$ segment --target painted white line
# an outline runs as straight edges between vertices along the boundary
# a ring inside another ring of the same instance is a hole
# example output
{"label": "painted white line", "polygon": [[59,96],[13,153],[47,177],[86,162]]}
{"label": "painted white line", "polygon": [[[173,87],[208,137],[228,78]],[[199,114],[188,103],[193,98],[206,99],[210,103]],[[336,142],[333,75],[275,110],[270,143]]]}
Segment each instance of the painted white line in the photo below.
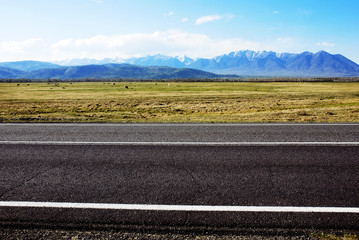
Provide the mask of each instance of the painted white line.
{"label": "painted white line", "polygon": [[347,207],[302,207],[280,206],[227,206],[205,205],[159,205],[137,204],[122,204],[100,203],[82,203],[60,202],[37,202],[15,201],[0,201],[0,207],[24,207],[47,208],[63,208],[86,209],[120,210],[152,211],[187,211],[210,212],[278,212],[295,213],[295,212],[310,213],[359,213],[359,208]]}
{"label": "painted white line", "polygon": [[73,141],[0,141],[0,144],[7,145],[114,145],[137,146],[141,145],[158,146],[359,146],[359,142],[95,142]]}

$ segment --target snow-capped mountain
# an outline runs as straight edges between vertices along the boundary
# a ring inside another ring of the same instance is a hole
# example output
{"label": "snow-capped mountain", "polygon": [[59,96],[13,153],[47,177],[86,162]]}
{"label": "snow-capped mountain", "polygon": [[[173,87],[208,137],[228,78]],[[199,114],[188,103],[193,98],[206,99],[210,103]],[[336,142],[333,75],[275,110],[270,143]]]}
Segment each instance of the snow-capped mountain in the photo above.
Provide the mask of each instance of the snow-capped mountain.
{"label": "snow-capped mountain", "polygon": [[191,64],[194,60],[190,58],[185,55],[181,56],[178,56],[176,57],[179,61],[183,63],[187,66]]}
{"label": "snow-capped mountain", "polygon": [[316,53],[306,52],[297,54],[293,53],[278,53],[270,51],[259,51],[241,50],[208,59],[206,58],[192,59],[186,56],[182,56],[172,57],[159,54],[151,56],[123,59],[119,58],[99,60],[87,59],[74,59],[69,61],[53,62],[61,65],[84,65],[95,64],[118,63],[126,63],[143,66],[165,66],[179,68],[192,68],[216,73],[225,74],[250,75],[263,76],[320,76],[324,77],[329,76],[359,76],[359,65],[339,54],[332,54],[322,51]]}
{"label": "snow-capped mountain", "polygon": [[262,51],[258,52],[246,50],[248,51],[239,51],[226,54],[210,59],[198,59],[189,65],[190,67],[212,72],[243,75],[274,76],[336,76],[359,76],[359,65],[339,54],[333,55],[324,51],[316,52],[318,53],[304,52],[299,54],[287,53],[278,53],[270,51]]}

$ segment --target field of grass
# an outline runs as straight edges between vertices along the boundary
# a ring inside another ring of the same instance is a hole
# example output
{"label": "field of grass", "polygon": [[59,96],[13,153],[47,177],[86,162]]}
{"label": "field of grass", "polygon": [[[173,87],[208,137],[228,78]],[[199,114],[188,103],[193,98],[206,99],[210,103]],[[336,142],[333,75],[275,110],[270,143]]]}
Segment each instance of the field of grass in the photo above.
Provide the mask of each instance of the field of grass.
{"label": "field of grass", "polygon": [[100,83],[89,83],[67,82],[65,83],[0,83],[0,122],[359,122],[359,83],[317,83],[283,82],[279,83],[229,82],[216,83],[196,82],[191,83],[177,82],[168,83],[164,82]]}

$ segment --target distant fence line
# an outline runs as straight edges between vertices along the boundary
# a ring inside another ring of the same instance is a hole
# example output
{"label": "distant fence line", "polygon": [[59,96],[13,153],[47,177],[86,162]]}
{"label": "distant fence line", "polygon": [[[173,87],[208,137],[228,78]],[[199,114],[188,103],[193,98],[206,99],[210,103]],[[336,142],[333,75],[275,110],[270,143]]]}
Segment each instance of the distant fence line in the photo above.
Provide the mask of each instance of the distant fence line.
{"label": "distant fence line", "polygon": [[291,77],[244,77],[242,78],[224,78],[202,79],[122,79],[92,79],[88,78],[78,79],[0,79],[0,82],[5,83],[26,83],[37,82],[41,83],[43,82],[47,83],[68,82],[359,82],[359,77],[306,77],[308,78],[302,77],[299,78]]}

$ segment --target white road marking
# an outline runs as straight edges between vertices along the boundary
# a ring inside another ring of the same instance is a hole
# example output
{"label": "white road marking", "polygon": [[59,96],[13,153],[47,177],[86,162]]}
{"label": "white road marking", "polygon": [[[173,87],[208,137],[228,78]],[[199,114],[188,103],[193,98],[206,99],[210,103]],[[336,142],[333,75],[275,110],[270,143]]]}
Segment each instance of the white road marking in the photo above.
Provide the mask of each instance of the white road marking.
{"label": "white road marking", "polygon": [[167,146],[171,145],[176,146],[359,146],[359,142],[95,142],[73,141],[0,141],[0,144],[7,145],[119,145],[136,146],[140,145],[159,146]]}
{"label": "white road marking", "polygon": [[38,202],[16,201],[0,201],[0,207],[24,207],[47,208],[63,208],[86,209],[120,210],[159,211],[188,211],[211,212],[282,212],[293,213],[297,212],[306,213],[359,213],[359,208],[349,207],[302,207],[280,206],[227,206],[205,205],[161,205],[139,204],[124,204],[102,203],[83,203],[61,202]]}

